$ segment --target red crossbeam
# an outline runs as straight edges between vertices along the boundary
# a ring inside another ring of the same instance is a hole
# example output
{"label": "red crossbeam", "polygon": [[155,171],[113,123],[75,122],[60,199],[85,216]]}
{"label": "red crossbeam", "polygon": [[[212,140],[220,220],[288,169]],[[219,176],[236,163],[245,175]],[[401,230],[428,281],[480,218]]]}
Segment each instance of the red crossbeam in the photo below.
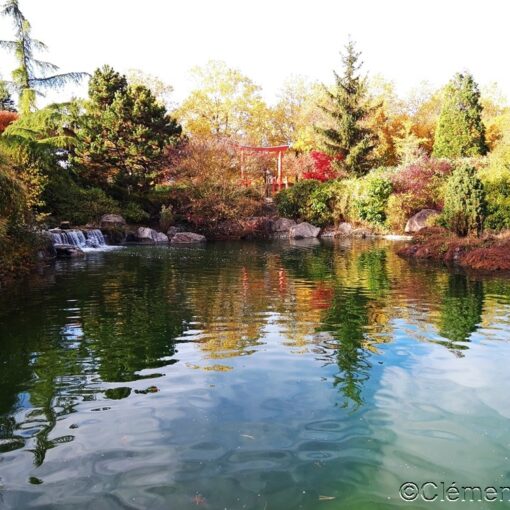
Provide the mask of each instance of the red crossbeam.
{"label": "red crossbeam", "polygon": [[264,147],[241,146],[239,146],[239,149],[243,151],[254,152],[266,152],[270,153],[273,152],[280,153],[284,152],[288,150],[290,146],[288,145],[280,145],[282,146]]}

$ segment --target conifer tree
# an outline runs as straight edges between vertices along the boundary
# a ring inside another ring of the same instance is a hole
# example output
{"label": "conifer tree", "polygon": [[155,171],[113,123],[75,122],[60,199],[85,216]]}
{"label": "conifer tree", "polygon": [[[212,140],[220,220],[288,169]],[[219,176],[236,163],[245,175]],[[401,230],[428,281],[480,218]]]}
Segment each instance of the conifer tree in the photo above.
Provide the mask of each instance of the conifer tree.
{"label": "conifer tree", "polygon": [[89,83],[89,99],[85,105],[86,114],[82,127],[77,131],[78,141],[73,160],[81,169],[82,178],[89,183],[105,188],[114,187],[127,191],[146,191],[155,184],[162,167],[165,163],[164,156],[166,147],[176,142],[181,133],[181,128],[147,87],[141,85],[129,86],[125,76],[121,75],[107,65],[101,69],[96,70]]}
{"label": "conifer tree", "polygon": [[471,74],[465,74],[457,73],[445,88],[442,108],[438,121],[435,136],[433,154],[436,157],[457,158],[484,155],[488,152],[485,135],[485,129],[482,119],[482,106],[480,100],[480,91]]}
{"label": "conifer tree", "polygon": [[323,139],[323,145],[322,150],[333,157],[333,164],[338,170],[346,172],[347,174],[360,176],[366,174],[370,168],[370,157],[375,145],[375,134],[366,126],[366,121],[373,108],[369,106],[366,96],[367,92],[366,80],[358,73],[363,63],[359,61],[361,53],[356,51],[354,43],[350,40],[346,47],[346,51],[342,58],[344,68],[342,76],[335,72],[335,84],[332,90],[326,90],[329,100],[329,104],[320,106],[331,120],[329,127],[317,127]]}
{"label": "conifer tree", "polygon": [[15,112],[16,110],[15,105],[7,86],[4,81],[0,81],[0,111],[4,111]]}
{"label": "conifer tree", "polygon": [[22,115],[35,109],[36,97],[40,90],[60,87],[68,83],[77,83],[88,74],[76,72],[57,74],[58,66],[51,63],[39,60],[34,56],[34,51],[43,51],[47,49],[46,44],[31,37],[31,26],[19,7],[18,0],[7,0],[0,14],[12,19],[15,31],[14,40],[0,40],[0,47],[12,52],[16,59],[18,67],[12,72],[13,84],[19,96],[19,110]]}

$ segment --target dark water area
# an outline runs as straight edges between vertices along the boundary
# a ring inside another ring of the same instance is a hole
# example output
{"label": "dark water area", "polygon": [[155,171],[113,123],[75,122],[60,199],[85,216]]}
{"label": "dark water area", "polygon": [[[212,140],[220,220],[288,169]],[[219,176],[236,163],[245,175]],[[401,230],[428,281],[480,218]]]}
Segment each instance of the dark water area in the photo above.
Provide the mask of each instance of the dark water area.
{"label": "dark water area", "polygon": [[[510,508],[510,459],[510,279],[468,275],[443,268],[409,263],[395,255],[396,244],[382,241],[303,242],[219,243],[194,248],[138,247],[88,254],[84,260],[59,262],[53,272],[0,293],[0,509],[243,509],[278,510],[428,508]],[[442,483],[448,486],[495,487],[497,500],[458,501],[444,501]],[[405,501],[398,492],[405,482],[428,484],[414,501]]]}

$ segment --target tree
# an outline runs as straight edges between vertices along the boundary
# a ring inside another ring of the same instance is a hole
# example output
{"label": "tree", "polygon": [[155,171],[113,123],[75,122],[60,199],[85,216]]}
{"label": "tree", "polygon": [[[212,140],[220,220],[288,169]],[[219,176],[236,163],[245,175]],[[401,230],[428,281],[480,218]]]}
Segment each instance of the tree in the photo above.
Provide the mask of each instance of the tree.
{"label": "tree", "polygon": [[442,217],[444,224],[459,236],[466,236],[472,234],[478,235],[482,232],[484,219],[486,215],[487,204],[486,203],[486,194],[482,183],[476,174],[476,169],[471,166],[460,166],[454,170],[447,182],[444,206]]}
{"label": "tree", "polygon": [[0,14],[12,19],[15,30],[15,40],[0,40],[0,47],[12,52],[15,56],[18,66],[12,73],[13,85],[19,94],[19,110],[22,115],[35,109],[36,95],[41,93],[39,89],[58,88],[69,83],[78,83],[88,74],[79,72],[75,72],[60,74],[55,74],[59,67],[51,63],[39,60],[34,55],[34,51],[42,51],[47,50],[46,45],[40,41],[32,38],[30,24],[21,11],[18,4],[18,0],[7,0]]}
{"label": "tree", "polygon": [[164,82],[156,76],[145,73],[138,69],[129,69],[127,73],[127,82],[132,85],[142,85],[149,89],[161,105],[170,110],[173,106],[171,96],[174,90],[172,86]]}
{"label": "tree", "polygon": [[335,72],[335,85],[332,91],[326,90],[330,105],[321,105],[331,122],[331,126],[317,128],[323,139],[323,151],[332,156],[338,169],[350,174],[361,176],[367,173],[370,168],[370,156],[375,147],[375,137],[373,133],[366,125],[366,120],[372,109],[367,103],[366,94],[366,81],[358,74],[362,64],[359,60],[361,54],[355,50],[354,42],[350,41],[346,47],[346,53],[342,57],[344,72],[342,77]]}
{"label": "tree", "polygon": [[86,113],[83,126],[77,130],[78,141],[73,160],[81,169],[81,176],[88,182],[105,187],[115,186],[130,191],[146,191],[155,184],[165,163],[165,148],[175,143],[181,133],[181,128],[174,119],[167,114],[165,107],[160,104],[150,90],[142,85],[128,86],[126,78],[107,65],[94,73],[89,85],[89,98],[85,106]]}
{"label": "tree", "polygon": [[195,135],[212,135],[233,138],[244,138],[251,142],[262,143],[269,112],[267,107],[260,95],[260,88],[249,78],[236,69],[229,68],[223,61],[211,61],[204,67],[197,67],[192,70],[192,74],[198,85],[184,101],[177,111],[177,115],[181,119],[186,131]]}
{"label": "tree", "polygon": [[0,81],[0,111],[16,112],[15,104],[8,89],[7,85],[4,81]]}
{"label": "tree", "polygon": [[488,152],[485,135],[485,129],[482,119],[483,108],[480,101],[480,91],[471,74],[465,74],[457,73],[445,88],[442,109],[439,118],[435,135],[433,155],[437,157],[446,157],[451,158],[484,155]]}

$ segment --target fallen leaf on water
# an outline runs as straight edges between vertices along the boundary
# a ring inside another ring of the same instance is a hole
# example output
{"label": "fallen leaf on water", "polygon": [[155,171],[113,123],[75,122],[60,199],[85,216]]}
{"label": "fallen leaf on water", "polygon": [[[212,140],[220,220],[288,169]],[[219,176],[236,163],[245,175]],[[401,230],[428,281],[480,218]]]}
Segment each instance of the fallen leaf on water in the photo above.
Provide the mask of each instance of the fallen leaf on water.
{"label": "fallen leaf on water", "polygon": [[337,498],[332,496],[319,495],[319,501],[327,501],[334,500]]}
{"label": "fallen leaf on water", "polygon": [[193,501],[195,505],[200,506],[198,505],[203,505],[207,504],[207,501],[202,495],[198,494],[193,497]]}

